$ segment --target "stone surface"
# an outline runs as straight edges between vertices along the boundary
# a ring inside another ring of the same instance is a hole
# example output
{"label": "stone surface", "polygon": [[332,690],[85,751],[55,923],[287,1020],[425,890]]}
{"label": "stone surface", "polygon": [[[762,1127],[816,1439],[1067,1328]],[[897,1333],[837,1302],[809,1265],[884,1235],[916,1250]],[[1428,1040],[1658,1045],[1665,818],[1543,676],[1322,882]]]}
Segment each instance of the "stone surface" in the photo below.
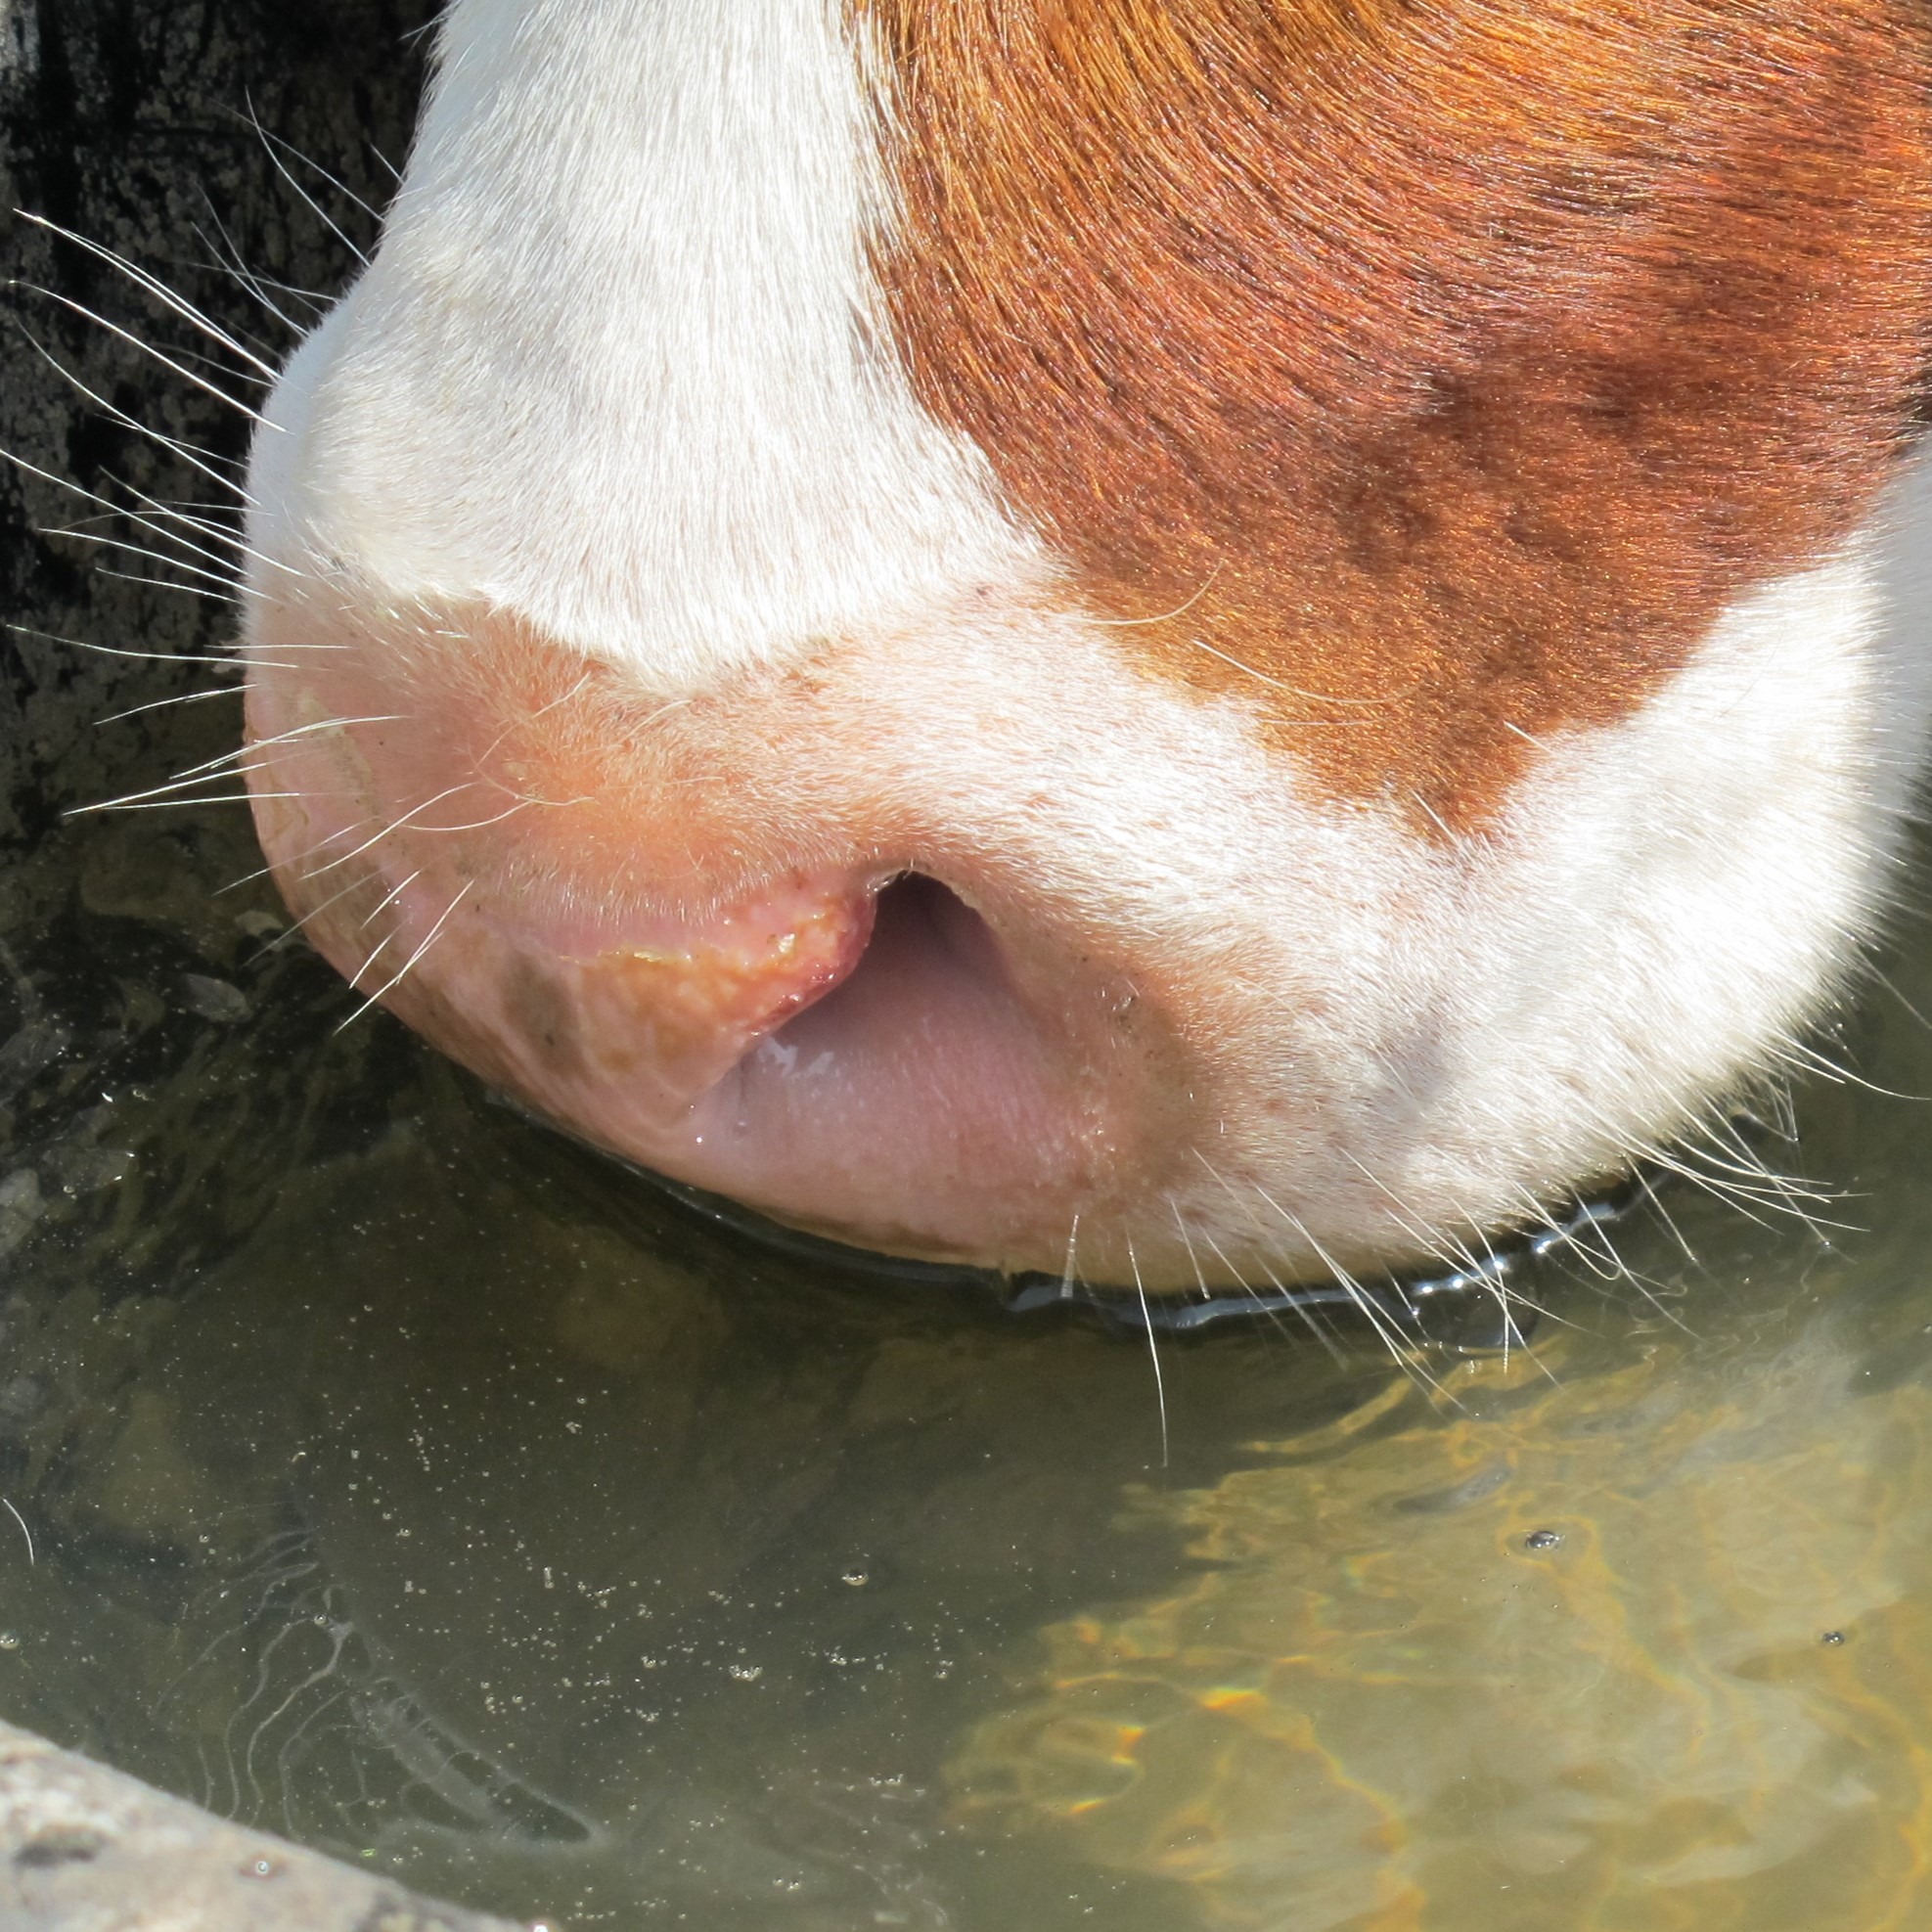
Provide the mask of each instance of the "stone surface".
{"label": "stone surface", "polygon": [[[17,461],[0,463],[0,845],[32,846],[74,802],[149,783],[233,740],[239,720],[232,697],[164,709],[102,729],[109,713],[215,683],[202,656],[232,633],[232,612],[219,588],[224,540],[200,557],[123,518],[69,537],[43,533],[89,518],[101,507],[67,484],[128,505],[130,491],[202,505],[229,494],[136,425],[201,451],[217,471],[241,456],[248,424],[243,412],[143,352],[148,343],[241,404],[256,392],[252,371],[85,246],[93,243],[160,278],[271,366],[285,353],[298,325],[352,275],[405,150],[422,73],[427,0],[0,0],[0,448]],[[170,564],[97,540],[173,551]]]}
{"label": "stone surface", "polygon": [[235,1825],[19,1730],[0,1724],[0,1932],[510,1932],[509,1922],[425,1900],[390,1882]]}

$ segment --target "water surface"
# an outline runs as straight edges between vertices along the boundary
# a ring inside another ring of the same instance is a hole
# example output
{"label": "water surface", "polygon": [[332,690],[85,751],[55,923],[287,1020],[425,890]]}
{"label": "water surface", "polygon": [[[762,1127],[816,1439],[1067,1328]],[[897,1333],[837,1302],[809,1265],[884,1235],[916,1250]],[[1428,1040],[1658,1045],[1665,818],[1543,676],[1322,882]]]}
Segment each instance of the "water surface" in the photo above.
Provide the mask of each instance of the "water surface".
{"label": "water surface", "polygon": [[[292,946],[259,886],[216,893],[250,863],[236,821],[75,827],[12,878],[0,915],[0,1711],[213,1806],[476,1904],[569,1924],[727,1928],[1360,1932],[1865,1932],[1932,1923],[1932,1322],[1921,1103],[1819,1077],[1798,1084],[1795,1150],[1768,1124],[1705,1150],[1707,1174],[1759,1157],[1802,1167],[1843,1198],[1762,1197],[1746,1212],[1682,1176],[1536,1285],[1547,1309],[1529,1351],[1391,1355],[1365,1326],[1318,1334],[1286,1318],[1160,1340],[1165,1430],[1145,1340],[1076,1311],[1014,1318],[985,1295],[909,1287],[758,1248],[517,1116],[371,1014]],[[1827,1051],[1882,1088],[1932,1091],[1915,936]]]}

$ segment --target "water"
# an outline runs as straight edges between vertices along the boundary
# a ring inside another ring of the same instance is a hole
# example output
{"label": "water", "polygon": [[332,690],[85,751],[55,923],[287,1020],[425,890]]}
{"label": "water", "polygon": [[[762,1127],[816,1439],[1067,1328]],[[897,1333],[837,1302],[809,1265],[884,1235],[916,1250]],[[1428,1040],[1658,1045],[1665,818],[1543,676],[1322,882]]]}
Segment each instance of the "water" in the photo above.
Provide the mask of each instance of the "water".
{"label": "water", "polygon": [[[1922,1103],[1819,1077],[1798,1090],[1799,1155],[1760,1129],[1753,1145],[1826,1181],[1843,1198],[1746,1215],[1679,1178],[1612,1231],[1617,1255],[1552,1279],[1533,1351],[1389,1357],[1370,1334],[1279,1323],[1162,1338],[1168,1459],[1145,1339],[1074,1311],[1008,1315],[989,1297],[888,1281],[756,1247],[521,1119],[370,1015],[295,946],[263,951],[278,916],[259,886],[215,892],[251,864],[239,816],[71,825],[10,878],[0,911],[0,1711],[205,1803],[472,1903],[575,1925],[715,1928],[1361,1932],[1864,1932],[1932,1923],[1932,1352]],[[1880,1087],[1932,1092],[1932,1037],[1904,1004],[1932,1001],[1910,938],[1831,1052]]]}

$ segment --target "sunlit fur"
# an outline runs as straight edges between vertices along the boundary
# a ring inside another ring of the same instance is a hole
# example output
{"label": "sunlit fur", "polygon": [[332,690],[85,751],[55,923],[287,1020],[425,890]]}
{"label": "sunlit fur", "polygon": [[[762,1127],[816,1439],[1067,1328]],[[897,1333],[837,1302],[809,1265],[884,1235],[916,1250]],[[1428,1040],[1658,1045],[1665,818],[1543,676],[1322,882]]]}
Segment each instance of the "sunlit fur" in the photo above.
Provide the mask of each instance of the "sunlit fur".
{"label": "sunlit fur", "polygon": [[1817,558],[1852,533],[1893,459],[1923,365],[1932,276],[1932,109],[1921,0],[1850,0],[1784,10],[1707,0],[858,0],[893,53],[882,137],[904,212],[874,252],[921,399],[986,452],[1006,496],[1052,536],[1088,603],[1135,622],[1121,640],[1156,676],[1247,698],[1265,732],[1327,791],[1407,810],[1423,833],[1485,824],[1550,730],[1616,722],[1686,658],[1729,603]]}

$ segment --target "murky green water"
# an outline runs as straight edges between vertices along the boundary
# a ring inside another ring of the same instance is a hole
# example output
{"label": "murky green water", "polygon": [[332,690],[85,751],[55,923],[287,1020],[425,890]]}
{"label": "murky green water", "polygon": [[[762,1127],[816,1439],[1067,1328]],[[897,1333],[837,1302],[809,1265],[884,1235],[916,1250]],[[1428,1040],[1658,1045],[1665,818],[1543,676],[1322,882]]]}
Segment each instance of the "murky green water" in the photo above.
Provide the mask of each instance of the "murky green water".
{"label": "murky green water", "polygon": [[[1300,1932],[1871,1932],[1932,1921],[1932,1305],[1925,1105],[1816,1081],[1798,1097],[1806,1165],[1851,1196],[1819,1212],[1861,1233],[1741,1214],[1681,1182],[1614,1233],[1622,1266],[1557,1282],[1533,1354],[1392,1362],[1366,1333],[1324,1347],[1293,1324],[1163,1341],[1168,1462],[1146,1345],[1077,1316],[1015,1319],[973,1297],[856,1280],[754,1250],[491,1103],[379,1018],[331,1034],[352,1005],[298,948],[259,954],[273,916],[259,890],[212,894],[248,862],[239,827],[139,821],[68,833],[3,895],[0,1000],[0,1497],[1,1711],[202,1801],[475,1903],[579,1925],[1158,1932],[1224,1926]],[[1851,1024],[1843,1052],[1881,1085],[1932,1092],[1932,1036],[1882,991]],[[1900,992],[1923,1006],[1927,973],[1893,962]]]}

